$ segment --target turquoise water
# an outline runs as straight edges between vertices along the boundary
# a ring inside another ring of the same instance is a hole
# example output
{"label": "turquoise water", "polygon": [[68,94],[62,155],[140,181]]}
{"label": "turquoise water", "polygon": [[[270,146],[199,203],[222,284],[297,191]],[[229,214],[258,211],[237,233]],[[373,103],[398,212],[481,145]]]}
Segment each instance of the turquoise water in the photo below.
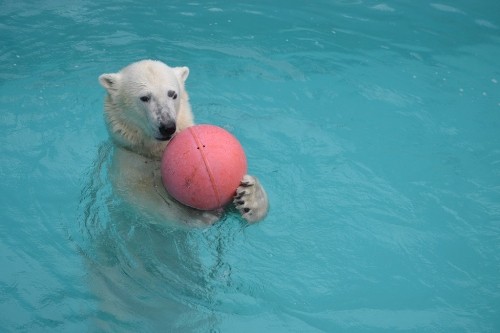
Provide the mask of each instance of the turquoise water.
{"label": "turquoise water", "polygon": [[[0,332],[499,332],[500,324],[500,4],[496,1],[299,1],[205,2],[57,1],[0,1],[0,222]],[[191,71],[187,86],[198,123],[213,123],[234,132],[247,151],[250,172],[260,177],[270,195],[271,211],[264,222],[248,227],[232,210],[213,228],[188,230],[151,224],[148,216],[125,206],[113,192],[106,175],[111,148],[102,115],[103,91],[96,78],[142,58],[160,59],[174,66],[187,65]]]}

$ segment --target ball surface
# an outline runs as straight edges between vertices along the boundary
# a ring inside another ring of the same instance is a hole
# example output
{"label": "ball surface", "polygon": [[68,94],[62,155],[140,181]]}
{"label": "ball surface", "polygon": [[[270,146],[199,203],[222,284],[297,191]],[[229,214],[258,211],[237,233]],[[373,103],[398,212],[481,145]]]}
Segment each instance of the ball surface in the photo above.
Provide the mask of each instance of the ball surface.
{"label": "ball surface", "polygon": [[227,131],[219,127],[211,125],[197,125],[187,128],[174,136],[167,146],[162,157],[161,166],[162,181],[168,193],[181,203],[200,210],[213,210],[222,207],[230,202],[235,192],[247,170],[247,161],[243,148],[237,139]]}

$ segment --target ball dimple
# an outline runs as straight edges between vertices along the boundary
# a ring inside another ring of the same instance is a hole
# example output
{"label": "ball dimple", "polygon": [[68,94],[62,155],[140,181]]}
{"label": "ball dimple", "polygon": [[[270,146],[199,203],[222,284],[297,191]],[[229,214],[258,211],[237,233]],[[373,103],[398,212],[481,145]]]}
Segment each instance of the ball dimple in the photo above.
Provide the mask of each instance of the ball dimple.
{"label": "ball dimple", "polygon": [[202,210],[211,210],[220,208],[230,202],[247,170],[247,163],[244,151],[238,140],[227,131],[219,127],[211,125],[197,125],[188,128],[177,134],[169,143],[163,155],[161,166],[162,180],[167,192],[180,202],[188,206]]}

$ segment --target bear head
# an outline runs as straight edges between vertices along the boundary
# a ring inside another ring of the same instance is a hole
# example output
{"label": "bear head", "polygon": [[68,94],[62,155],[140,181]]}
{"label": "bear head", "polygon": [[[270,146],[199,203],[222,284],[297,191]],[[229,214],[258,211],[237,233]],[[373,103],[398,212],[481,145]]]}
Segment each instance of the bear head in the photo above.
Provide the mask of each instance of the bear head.
{"label": "bear head", "polygon": [[188,104],[184,84],[189,74],[189,67],[170,67],[162,62],[150,60],[143,60],[127,66],[117,73],[99,75],[99,83],[107,90],[106,109],[107,120],[111,127],[116,127],[120,132],[124,128],[138,132],[142,136],[161,141],[169,140],[177,130],[177,120],[183,108],[183,103]]}

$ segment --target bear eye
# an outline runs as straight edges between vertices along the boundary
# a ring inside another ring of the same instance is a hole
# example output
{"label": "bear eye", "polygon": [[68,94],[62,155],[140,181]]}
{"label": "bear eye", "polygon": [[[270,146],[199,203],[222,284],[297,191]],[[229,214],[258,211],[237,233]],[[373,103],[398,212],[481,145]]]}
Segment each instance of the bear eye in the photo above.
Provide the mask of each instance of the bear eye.
{"label": "bear eye", "polygon": [[170,97],[174,99],[174,101],[177,97],[177,95],[175,91],[171,90],[170,89],[167,93],[168,97]]}
{"label": "bear eye", "polygon": [[147,95],[143,95],[145,96],[141,96],[140,99],[142,102],[149,102],[151,97]]}

